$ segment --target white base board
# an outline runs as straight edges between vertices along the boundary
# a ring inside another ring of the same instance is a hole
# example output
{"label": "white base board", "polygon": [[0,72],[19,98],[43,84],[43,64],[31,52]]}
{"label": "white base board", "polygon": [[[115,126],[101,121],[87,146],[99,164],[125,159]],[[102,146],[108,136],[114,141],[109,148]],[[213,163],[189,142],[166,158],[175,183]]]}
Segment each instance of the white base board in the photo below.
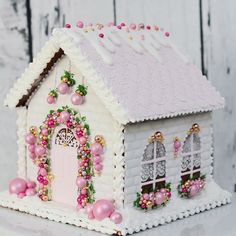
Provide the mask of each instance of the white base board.
{"label": "white base board", "polygon": [[193,199],[181,199],[173,195],[173,199],[167,204],[167,206],[156,210],[145,212],[131,208],[121,211],[124,220],[121,225],[116,225],[108,219],[102,221],[88,220],[83,211],[78,212],[74,209],[64,205],[53,202],[42,202],[36,197],[26,197],[23,199],[18,199],[16,196],[12,195],[5,191],[0,193],[0,206],[6,207],[24,212],[58,222],[67,223],[73,225],[108,234],[116,234],[114,233],[125,235],[161,225],[199,213],[203,211],[212,209],[214,208],[231,202],[231,194],[226,191],[221,189],[214,181],[207,183],[206,189],[198,196]]}

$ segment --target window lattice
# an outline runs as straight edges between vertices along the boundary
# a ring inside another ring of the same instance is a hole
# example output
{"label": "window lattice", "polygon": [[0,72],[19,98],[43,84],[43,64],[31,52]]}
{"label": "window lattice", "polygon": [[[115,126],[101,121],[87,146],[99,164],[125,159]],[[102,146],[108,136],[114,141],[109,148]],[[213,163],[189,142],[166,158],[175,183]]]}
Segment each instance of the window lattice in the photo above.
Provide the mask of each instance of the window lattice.
{"label": "window lattice", "polygon": [[144,153],[141,165],[141,178],[142,190],[145,192],[151,191],[156,188],[160,188],[165,182],[166,168],[166,159],[165,161],[166,152],[165,148],[162,142],[160,141],[155,141],[149,144],[148,144],[144,152]]}
{"label": "window lattice", "polygon": [[194,133],[189,134],[185,140],[183,145],[182,152],[181,173],[183,181],[184,180],[186,180],[194,176],[194,177],[198,177],[200,176],[201,158],[201,144],[199,134],[196,132],[192,132]]}
{"label": "window lattice", "polygon": [[62,128],[57,134],[55,140],[55,144],[60,145],[62,145],[66,147],[77,147],[78,145],[77,141],[74,135],[74,134],[71,129],[67,128]]}

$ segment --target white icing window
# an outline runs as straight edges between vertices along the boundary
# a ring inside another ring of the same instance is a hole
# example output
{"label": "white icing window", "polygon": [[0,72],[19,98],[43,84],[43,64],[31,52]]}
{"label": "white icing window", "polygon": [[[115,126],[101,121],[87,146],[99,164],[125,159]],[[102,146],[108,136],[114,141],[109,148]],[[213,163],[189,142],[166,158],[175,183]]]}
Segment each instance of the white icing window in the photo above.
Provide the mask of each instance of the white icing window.
{"label": "white icing window", "polygon": [[196,132],[192,132],[194,133],[189,134],[185,140],[183,145],[182,154],[181,170],[181,174],[182,180],[186,181],[190,178],[194,177],[198,178],[200,175],[201,155],[201,144],[199,134]]}
{"label": "white icing window", "polygon": [[66,147],[77,147],[77,141],[74,135],[74,134],[71,129],[67,128],[61,128],[63,129],[59,130],[56,136],[55,140],[55,144],[60,145],[62,145]]}
{"label": "white icing window", "polygon": [[159,189],[165,185],[166,165],[166,161],[165,159],[166,155],[166,151],[164,146],[162,142],[160,141],[155,141],[149,144],[148,144],[146,148],[142,159],[141,166],[141,180],[142,192],[149,192],[154,190],[155,189]]}

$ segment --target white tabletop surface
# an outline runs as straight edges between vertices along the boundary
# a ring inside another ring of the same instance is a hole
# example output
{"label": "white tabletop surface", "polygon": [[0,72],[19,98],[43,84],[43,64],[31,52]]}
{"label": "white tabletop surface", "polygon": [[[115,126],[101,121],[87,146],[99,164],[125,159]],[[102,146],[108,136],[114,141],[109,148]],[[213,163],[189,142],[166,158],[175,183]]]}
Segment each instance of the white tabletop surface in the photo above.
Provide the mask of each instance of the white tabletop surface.
{"label": "white tabletop surface", "polygon": [[[140,236],[152,236],[152,235],[169,236],[236,236],[236,194],[234,194],[232,203],[222,207],[189,217],[185,219],[174,222],[136,234]],[[73,226],[58,223],[15,211],[3,208],[0,208],[0,236],[7,236],[61,236],[65,235],[72,236],[80,236],[84,235],[89,236],[101,236],[102,234]]]}

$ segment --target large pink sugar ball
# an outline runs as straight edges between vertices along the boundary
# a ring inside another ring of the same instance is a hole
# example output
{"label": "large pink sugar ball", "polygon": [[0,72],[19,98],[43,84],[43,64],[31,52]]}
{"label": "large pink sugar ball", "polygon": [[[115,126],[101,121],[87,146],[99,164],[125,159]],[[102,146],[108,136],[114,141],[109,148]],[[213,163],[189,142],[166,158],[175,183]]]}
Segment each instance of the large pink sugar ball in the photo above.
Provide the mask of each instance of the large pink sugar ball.
{"label": "large pink sugar ball", "polygon": [[95,202],[93,206],[93,214],[95,218],[96,219],[100,221],[111,216],[111,215],[114,211],[114,206],[112,202],[108,200],[104,199],[100,199]]}
{"label": "large pink sugar ball", "polygon": [[69,87],[67,83],[62,82],[62,83],[59,84],[57,88],[60,94],[65,94],[69,92]]}
{"label": "large pink sugar ball", "polygon": [[61,123],[62,122],[67,122],[69,120],[70,116],[70,114],[66,111],[62,111],[60,114]]}
{"label": "large pink sugar ball", "polygon": [[75,93],[71,96],[71,100],[72,104],[76,105],[80,105],[83,104],[84,100],[84,97],[77,93]]}
{"label": "large pink sugar ball", "polygon": [[25,142],[28,144],[34,144],[36,142],[36,138],[32,133],[28,133],[25,137]]}
{"label": "large pink sugar ball", "polygon": [[45,154],[46,150],[43,146],[38,145],[38,146],[35,147],[35,153],[37,156],[41,156]]}
{"label": "large pink sugar ball", "polygon": [[101,155],[103,152],[103,148],[101,144],[99,143],[95,143],[91,145],[91,151],[93,155]]}
{"label": "large pink sugar ball", "polygon": [[25,180],[21,178],[16,178],[12,180],[11,180],[9,184],[9,192],[12,194],[16,194],[23,193],[25,192],[27,188],[27,184]]}
{"label": "large pink sugar ball", "polygon": [[77,177],[76,181],[76,185],[81,189],[85,187],[87,183],[87,180],[80,176],[81,177]]}
{"label": "large pink sugar ball", "polygon": [[122,221],[122,215],[121,214],[117,212],[113,212],[110,217],[110,220],[116,224],[120,224]]}

